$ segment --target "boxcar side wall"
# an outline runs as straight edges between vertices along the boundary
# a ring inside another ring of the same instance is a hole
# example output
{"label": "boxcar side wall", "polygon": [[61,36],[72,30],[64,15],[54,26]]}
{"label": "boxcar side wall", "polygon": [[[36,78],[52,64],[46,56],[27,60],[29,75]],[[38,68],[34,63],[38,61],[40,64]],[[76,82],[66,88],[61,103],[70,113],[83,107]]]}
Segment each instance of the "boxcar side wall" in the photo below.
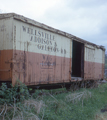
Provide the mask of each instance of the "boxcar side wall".
{"label": "boxcar side wall", "polygon": [[71,78],[70,72],[71,70],[71,65],[72,55],[71,57],[72,49],[72,41],[68,38],[51,32],[34,26],[17,20],[14,20],[13,33],[14,33],[13,38],[14,40],[13,49],[14,47],[13,56],[16,62],[14,63],[12,83],[14,84],[17,78],[18,79],[19,79],[27,85],[47,84],[56,83],[69,82]]}
{"label": "boxcar side wall", "polygon": [[[105,53],[104,49],[102,46],[98,46],[92,43],[83,40],[75,36],[50,27],[32,20],[26,18],[22,16],[14,14],[7,14],[5,15],[0,15],[0,81],[12,81],[13,86],[15,84],[16,80],[20,80],[27,85],[49,84],[60,83],[67,83],[71,81],[71,77],[73,78],[81,77],[85,80],[94,80],[103,79],[104,77],[104,73]],[[79,71],[78,74],[75,74],[77,70]],[[75,64],[74,66],[71,64]],[[74,68],[77,67],[77,69]]]}
{"label": "boxcar side wall", "polygon": [[12,70],[11,72],[12,68],[11,63],[12,63],[13,49],[12,51],[13,47],[13,40],[12,25],[12,18],[8,18],[4,19],[0,19],[0,81],[11,81],[12,75]]}
{"label": "boxcar side wall", "polygon": [[104,57],[105,51],[103,51],[103,50],[91,45],[85,45],[85,55],[84,70],[84,79],[87,80],[92,80],[90,79],[95,80],[103,79],[104,77]]}

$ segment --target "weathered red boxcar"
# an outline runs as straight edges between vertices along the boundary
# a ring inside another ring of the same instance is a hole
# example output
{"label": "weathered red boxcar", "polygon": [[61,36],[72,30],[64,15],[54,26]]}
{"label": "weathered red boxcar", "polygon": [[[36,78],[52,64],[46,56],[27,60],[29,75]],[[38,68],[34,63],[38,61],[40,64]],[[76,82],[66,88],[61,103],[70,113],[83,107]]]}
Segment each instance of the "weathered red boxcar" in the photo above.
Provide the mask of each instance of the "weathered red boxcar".
{"label": "weathered red boxcar", "polygon": [[53,84],[56,83],[68,83],[72,81],[77,79],[80,80],[96,80],[103,79],[104,77],[104,67],[105,55],[105,51],[104,47],[94,44],[67,33],[53,28],[35,21],[19,15],[12,13],[8,13],[10,14],[0,14],[0,81],[11,81],[13,85],[14,85],[17,79],[19,79],[24,83],[27,85]]}

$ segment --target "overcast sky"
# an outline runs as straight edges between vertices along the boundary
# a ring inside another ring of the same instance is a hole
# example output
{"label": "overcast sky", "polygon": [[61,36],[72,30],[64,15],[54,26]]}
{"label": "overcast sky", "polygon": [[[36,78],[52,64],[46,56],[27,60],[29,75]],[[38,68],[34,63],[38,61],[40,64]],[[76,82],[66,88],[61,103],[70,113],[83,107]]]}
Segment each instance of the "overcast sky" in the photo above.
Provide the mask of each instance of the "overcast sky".
{"label": "overcast sky", "polygon": [[45,24],[58,29],[74,35],[79,37],[85,40],[92,42],[96,44],[105,46],[107,50],[107,0],[0,0],[0,13],[4,13],[13,12],[24,16]]}

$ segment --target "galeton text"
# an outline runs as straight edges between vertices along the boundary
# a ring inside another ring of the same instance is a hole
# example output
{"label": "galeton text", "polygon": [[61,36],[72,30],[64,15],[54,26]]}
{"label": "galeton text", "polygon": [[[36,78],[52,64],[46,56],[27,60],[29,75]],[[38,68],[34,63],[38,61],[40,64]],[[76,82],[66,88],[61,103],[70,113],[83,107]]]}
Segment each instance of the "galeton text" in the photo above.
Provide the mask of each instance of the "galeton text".
{"label": "galeton text", "polygon": [[26,34],[30,34],[30,41],[38,43],[37,44],[37,48],[41,50],[44,50],[52,52],[61,52],[61,54],[66,54],[66,50],[64,49],[59,50],[59,49],[55,40],[55,34],[54,36],[51,32],[50,34],[44,31],[39,30],[27,27],[23,26],[22,27],[23,32],[28,33]]}

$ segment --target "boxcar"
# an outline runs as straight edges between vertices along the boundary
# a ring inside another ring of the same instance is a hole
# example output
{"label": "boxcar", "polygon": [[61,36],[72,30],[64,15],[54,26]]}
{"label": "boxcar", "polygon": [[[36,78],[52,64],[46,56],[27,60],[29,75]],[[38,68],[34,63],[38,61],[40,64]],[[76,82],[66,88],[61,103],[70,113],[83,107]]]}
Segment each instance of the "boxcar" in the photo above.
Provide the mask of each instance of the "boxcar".
{"label": "boxcar", "polygon": [[25,17],[14,13],[10,13],[8,14],[0,14],[0,82],[12,82],[13,86],[15,84],[17,79],[18,79],[27,85],[41,85],[63,83],[69,83],[76,80],[99,80],[104,78],[104,68],[105,54],[105,50],[103,46],[99,46],[79,38],[73,35],[53,28]]}

